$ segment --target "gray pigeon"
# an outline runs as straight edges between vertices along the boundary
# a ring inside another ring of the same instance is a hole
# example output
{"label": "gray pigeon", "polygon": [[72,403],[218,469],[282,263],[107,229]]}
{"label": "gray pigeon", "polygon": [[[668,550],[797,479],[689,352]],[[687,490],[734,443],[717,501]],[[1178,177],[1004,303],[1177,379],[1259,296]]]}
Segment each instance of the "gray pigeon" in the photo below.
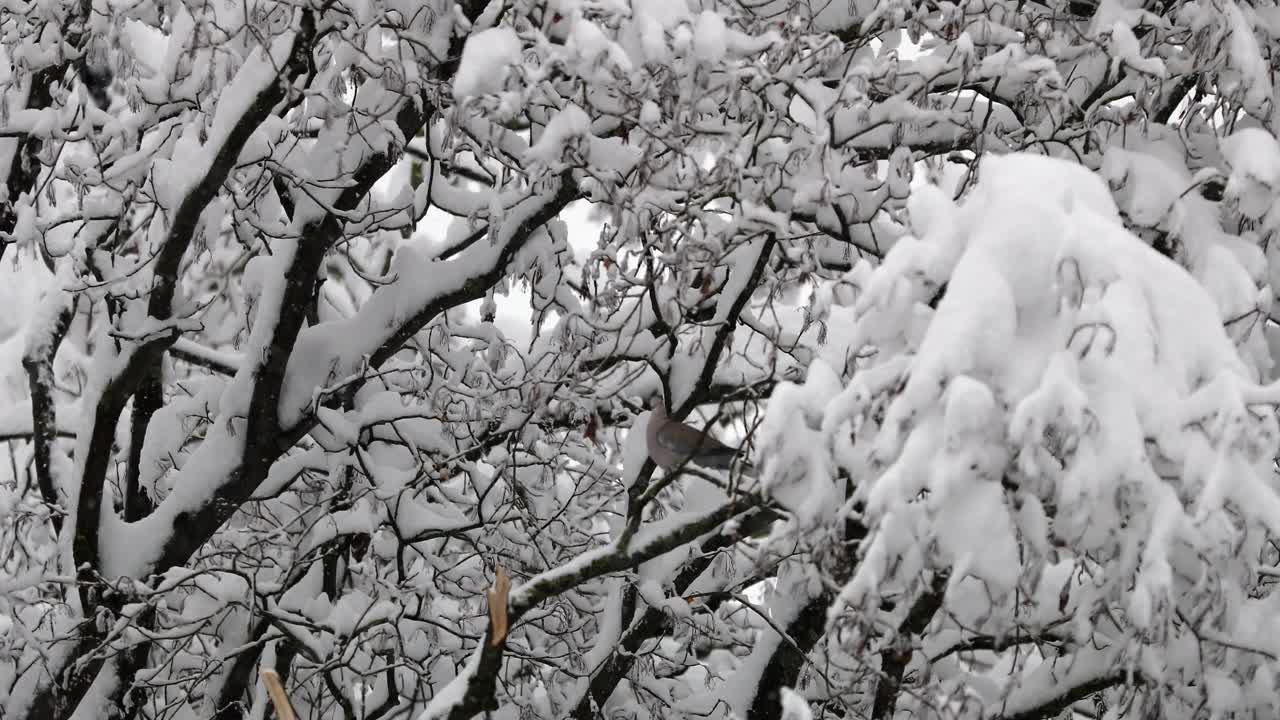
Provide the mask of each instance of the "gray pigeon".
{"label": "gray pigeon", "polygon": [[[646,427],[647,448],[650,456],[659,467],[668,470],[681,466],[685,461],[710,469],[728,470],[736,459],[743,455],[739,450],[721,443],[705,431],[699,430],[668,417],[663,398],[657,397]],[[750,466],[743,456],[743,466]]]}

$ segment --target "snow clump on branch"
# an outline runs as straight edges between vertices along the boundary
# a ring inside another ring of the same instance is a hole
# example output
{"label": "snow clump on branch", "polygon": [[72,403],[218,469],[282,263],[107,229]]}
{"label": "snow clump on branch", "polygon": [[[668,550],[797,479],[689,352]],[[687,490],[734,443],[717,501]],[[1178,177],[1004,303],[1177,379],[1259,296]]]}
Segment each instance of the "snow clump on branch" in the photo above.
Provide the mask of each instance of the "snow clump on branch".
{"label": "snow clump on branch", "polygon": [[[1063,625],[1076,644],[1111,642],[1108,652],[1074,658],[1103,671],[1127,662],[1149,680],[1202,671],[1195,651],[1178,637],[1207,632],[1257,641],[1258,600],[1248,597],[1256,557],[1268,533],[1280,533],[1280,502],[1271,475],[1280,437],[1273,407],[1280,399],[1280,385],[1267,386],[1225,330],[1223,313],[1204,262],[1192,263],[1195,275],[1127,230],[1105,179],[1077,164],[1029,153],[982,158],[976,186],[958,205],[934,186],[916,190],[908,207],[913,234],[902,238],[875,270],[865,264],[849,272],[857,287],[855,342],[866,358],[842,390],[827,390],[833,380],[824,365],[813,379],[823,392],[785,385],[771,404],[760,442],[772,450],[762,478],[774,497],[805,523],[813,514],[797,498],[832,494],[810,487],[796,494],[797,477],[830,484],[845,474],[858,486],[840,517],[857,517],[870,528],[860,564],[829,613],[832,623],[863,622],[888,600],[917,597],[940,579],[947,583],[945,624],[997,636],[1023,627]],[[1265,652],[1232,652],[1234,676],[1215,677],[1215,683],[1270,682],[1279,642],[1264,640]],[[1034,680],[994,669],[984,702],[1032,702]],[[813,433],[793,433],[795,413],[821,418],[822,453],[813,453]],[[807,457],[817,472],[797,473],[793,467]],[[1110,157],[1106,169],[1114,177],[1125,158]]]}

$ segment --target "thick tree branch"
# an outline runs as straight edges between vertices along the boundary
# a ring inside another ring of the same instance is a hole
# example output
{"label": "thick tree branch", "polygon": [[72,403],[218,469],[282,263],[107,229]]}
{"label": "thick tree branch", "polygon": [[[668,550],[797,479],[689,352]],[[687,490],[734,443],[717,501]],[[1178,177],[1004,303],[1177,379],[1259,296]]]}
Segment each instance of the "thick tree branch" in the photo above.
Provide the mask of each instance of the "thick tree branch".
{"label": "thick tree branch", "polygon": [[806,603],[794,619],[786,625],[784,641],[779,643],[760,676],[757,691],[747,716],[748,720],[776,720],[781,717],[782,706],[780,695],[782,687],[794,687],[807,661],[807,656],[825,633],[827,610],[833,598],[829,593],[823,593]]}
{"label": "thick tree branch", "polygon": [[669,397],[668,406],[673,408],[669,415],[676,420],[682,420],[699,404],[707,399],[707,390],[713,385],[712,380],[737,326],[739,317],[759,284],[777,242],[776,236],[770,233],[757,240],[758,248],[744,248],[741,252],[755,252],[755,257],[751,259],[749,269],[740,265],[734,268],[735,273],[747,273],[740,280],[731,276],[728,282],[735,295],[730,299],[722,322],[717,327],[691,394],[679,407],[674,407]]}
{"label": "thick tree branch", "polygon": [[[81,607],[86,614],[99,607],[100,584],[99,531],[102,514],[103,486],[111,459],[116,423],[129,398],[146,378],[153,376],[164,353],[177,338],[177,331],[167,330],[133,348],[126,348],[123,369],[105,382],[93,408],[93,421],[87,438],[81,437],[82,460],[76,505],[76,523],[71,547],[80,583]],[[200,216],[233,168],[246,141],[288,91],[293,79],[305,71],[315,30],[313,14],[304,11],[301,17],[301,30],[294,34],[285,78],[274,78],[261,89],[242,117],[232,126],[200,180],[184,197],[156,261],[155,282],[149,302],[149,314],[158,321],[169,319],[179,264],[189,245]],[[48,713],[36,717],[62,718],[76,707],[101,667],[102,659],[76,662],[73,669],[48,683],[34,699],[31,710]],[[82,624],[80,643],[92,647],[100,634],[93,620]],[[143,403],[143,412],[159,407],[153,398]],[[144,428],[133,437],[146,437]]]}
{"label": "thick tree branch", "polygon": [[[162,321],[171,316],[181,260],[186,254],[194,237],[202,215],[236,165],[241,152],[253,133],[288,95],[294,81],[309,70],[310,56],[316,33],[316,19],[312,10],[300,12],[300,26],[294,33],[286,65],[279,69],[276,77],[263,80],[252,75],[264,69],[247,62],[236,81],[243,77],[252,82],[262,82],[244,112],[239,116],[223,138],[207,169],[184,196],[170,220],[168,231],[154,262],[154,280],[149,297],[148,314]],[[269,57],[270,47],[262,47],[257,51]]]}
{"label": "thick tree branch", "polygon": [[[731,501],[710,512],[675,527],[667,533],[654,532],[648,541],[635,543],[628,546],[615,543],[584,554],[567,564],[545,572],[523,584],[512,593],[507,621],[513,626],[532,608],[557,595],[592,579],[611,573],[633,568],[709,532],[758,505],[760,500],[748,501],[740,498]],[[432,719],[468,720],[480,712],[497,708],[496,683],[507,643],[494,644],[489,630],[467,669],[452,682],[465,684],[463,692],[446,707],[432,708]]]}
{"label": "thick tree branch", "polygon": [[99,606],[100,585],[97,578],[101,568],[99,536],[105,480],[111,461],[117,421],[127,402],[131,392],[177,337],[177,330],[170,330],[164,334],[145,341],[139,346],[126,349],[123,370],[106,382],[94,404],[94,415],[88,438],[81,438],[82,461],[72,548],[79,578],[82,607],[86,613]]}
{"label": "thick tree branch", "polygon": [[[593,673],[588,689],[578,704],[574,716],[580,720],[590,720],[603,707],[618,685],[631,671],[638,659],[637,653],[645,642],[656,637],[670,625],[670,618],[663,609],[650,607],[622,635],[617,648]],[[741,519],[738,534],[722,533],[710,538],[703,543],[698,554],[678,573],[673,583],[677,594],[684,594],[709,567],[720,551],[766,528],[779,517],[772,508],[763,507]],[[631,619],[633,612],[627,612],[624,604],[623,620]]]}
{"label": "thick tree branch", "polygon": [[135,521],[149,514],[153,506],[151,500],[140,484],[141,457],[151,417],[163,404],[162,374],[158,363],[146,369],[135,395],[131,416],[131,434],[123,487],[123,515],[126,521]]}
{"label": "thick tree branch", "polygon": [[[316,21],[313,11],[300,12],[300,27],[294,34],[287,61],[274,78],[251,77],[256,70],[247,65],[236,79],[262,83],[247,107],[227,133],[211,159],[207,170],[184,196],[170,220],[168,231],[154,262],[154,280],[148,300],[148,315],[163,322],[171,317],[181,262],[191,245],[203,214],[235,167],[242,150],[252,135],[288,96],[295,80],[305,74],[310,66],[310,55],[316,32]],[[124,495],[125,520],[132,521],[145,517],[153,509],[150,500],[138,485],[140,459],[151,417],[163,404],[163,390],[161,384],[160,355],[141,373],[132,410],[130,451],[127,459]],[[262,47],[257,51],[270,58],[270,47]]]}
{"label": "thick tree branch", "polygon": [[[806,664],[808,655],[826,633],[827,625],[827,612],[835,597],[831,592],[824,592],[809,600],[781,634],[786,641],[778,644],[760,676],[758,683],[759,689],[748,712],[748,720],[775,720],[780,717],[782,708],[779,695],[781,687],[795,687]],[[855,571],[859,546],[869,533],[866,526],[856,519],[848,518],[844,524],[843,552],[833,575],[836,583],[845,584]]]}
{"label": "thick tree branch", "polygon": [[1077,684],[1064,685],[1046,696],[1040,703],[1011,713],[992,715],[993,720],[1049,720],[1056,717],[1070,706],[1095,694],[1137,678],[1122,668],[1110,669],[1083,680]]}
{"label": "thick tree branch", "polygon": [[893,718],[906,667],[910,664],[913,653],[913,645],[916,636],[924,632],[943,602],[948,577],[941,574],[935,577],[930,587],[912,605],[889,644],[881,653],[881,670],[876,688],[871,717],[876,720]]}
{"label": "thick tree branch", "polygon": [[239,370],[242,360],[234,355],[211,350],[185,338],[180,338],[170,349],[170,353],[173,357],[196,366],[202,367],[214,373],[225,376],[234,376]]}
{"label": "thick tree branch", "polygon": [[74,299],[59,293],[60,302],[48,327],[38,330],[40,334],[29,343],[22,360],[27,376],[32,408],[32,433],[34,448],[34,462],[37,481],[43,500],[51,509],[51,520],[55,533],[61,535],[63,505],[52,472],[52,452],[57,425],[56,410],[53,394],[54,385],[53,366],[56,353],[68,329],[75,310]]}

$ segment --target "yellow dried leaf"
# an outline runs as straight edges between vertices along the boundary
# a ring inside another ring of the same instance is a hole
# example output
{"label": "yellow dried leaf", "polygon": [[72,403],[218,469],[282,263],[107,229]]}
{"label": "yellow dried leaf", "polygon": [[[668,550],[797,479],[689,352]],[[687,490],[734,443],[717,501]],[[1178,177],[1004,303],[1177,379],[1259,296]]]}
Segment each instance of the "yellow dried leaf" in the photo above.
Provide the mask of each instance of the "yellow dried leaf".
{"label": "yellow dried leaf", "polygon": [[499,566],[496,570],[494,588],[487,592],[491,631],[491,646],[498,647],[506,638],[508,631],[508,601],[511,583],[503,567]]}
{"label": "yellow dried leaf", "polygon": [[262,669],[261,676],[280,720],[296,720],[296,715],[289,700],[282,682],[278,674],[273,669]]}

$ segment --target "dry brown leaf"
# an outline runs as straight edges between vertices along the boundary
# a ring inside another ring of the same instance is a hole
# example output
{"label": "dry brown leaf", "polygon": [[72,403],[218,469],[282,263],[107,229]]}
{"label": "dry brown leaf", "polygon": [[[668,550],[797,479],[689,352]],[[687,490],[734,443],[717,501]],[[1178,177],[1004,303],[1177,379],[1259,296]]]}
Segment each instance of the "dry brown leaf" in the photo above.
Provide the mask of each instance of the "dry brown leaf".
{"label": "dry brown leaf", "polygon": [[508,601],[511,583],[503,567],[498,566],[496,570],[494,588],[487,592],[491,631],[491,646],[498,647],[506,638],[508,631]]}
{"label": "dry brown leaf", "polygon": [[296,716],[279,675],[273,669],[262,669],[261,676],[276,710],[277,715],[280,720],[296,720]]}

